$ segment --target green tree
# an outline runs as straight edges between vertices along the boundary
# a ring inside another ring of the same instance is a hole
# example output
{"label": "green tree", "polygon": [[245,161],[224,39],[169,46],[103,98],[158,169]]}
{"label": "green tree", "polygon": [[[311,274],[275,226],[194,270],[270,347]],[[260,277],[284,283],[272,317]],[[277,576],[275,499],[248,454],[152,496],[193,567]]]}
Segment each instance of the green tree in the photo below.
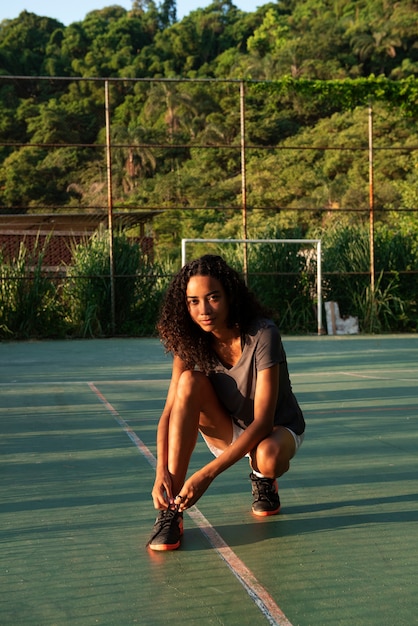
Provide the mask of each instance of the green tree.
{"label": "green tree", "polygon": [[[22,11],[17,19],[4,22],[0,30],[0,74],[31,76],[40,76],[44,74],[46,50],[51,37],[57,29],[61,29],[63,25],[57,20],[46,17],[39,17],[33,13]],[[22,83],[23,88],[28,86]]]}

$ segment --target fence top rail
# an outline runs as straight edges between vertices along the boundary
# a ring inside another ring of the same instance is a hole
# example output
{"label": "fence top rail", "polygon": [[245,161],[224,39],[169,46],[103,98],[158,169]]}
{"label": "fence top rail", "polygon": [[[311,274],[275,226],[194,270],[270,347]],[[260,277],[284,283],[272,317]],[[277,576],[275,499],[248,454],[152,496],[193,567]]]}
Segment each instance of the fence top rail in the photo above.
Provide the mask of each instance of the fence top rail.
{"label": "fence top rail", "polygon": [[227,78],[206,78],[202,77],[198,78],[172,77],[117,77],[111,76],[107,77],[93,76],[89,77],[83,76],[52,76],[40,75],[36,76],[18,75],[5,75],[0,75],[0,80],[8,80],[47,81],[54,81],[75,82],[79,81],[92,82],[138,82],[153,83],[158,82],[181,83],[233,83],[237,84],[244,83],[271,83],[276,81],[265,79]]}
{"label": "fence top rail", "polygon": [[184,238],[181,242],[188,243],[192,242],[197,243],[263,243],[305,243],[316,244],[322,241],[319,239],[210,239],[206,238],[202,239],[198,238]]}

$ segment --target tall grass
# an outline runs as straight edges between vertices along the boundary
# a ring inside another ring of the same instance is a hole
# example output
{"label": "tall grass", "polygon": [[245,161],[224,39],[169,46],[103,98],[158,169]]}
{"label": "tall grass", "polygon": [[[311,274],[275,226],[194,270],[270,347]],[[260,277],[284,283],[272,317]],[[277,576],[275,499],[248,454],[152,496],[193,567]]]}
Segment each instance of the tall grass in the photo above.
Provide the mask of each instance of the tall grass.
{"label": "tall grass", "polygon": [[[150,263],[142,254],[139,245],[128,239],[124,233],[116,233],[113,240],[115,283],[115,332],[112,326],[108,231],[99,231],[89,241],[73,246],[73,260],[60,284],[43,272],[46,243],[30,252],[23,241],[15,259],[7,263],[0,259],[0,339],[17,339],[35,337],[51,338],[65,336],[94,337],[115,335],[154,336],[161,301],[171,278],[178,269],[169,262]],[[375,290],[371,291],[369,267],[369,234],[367,226],[333,228],[321,234],[323,255],[323,299],[337,300],[342,314],[358,316],[361,331],[374,333],[412,331],[418,331],[418,247],[416,234],[394,232],[380,225],[375,232],[375,259],[376,275]],[[310,248],[291,244],[248,244],[249,262],[248,285],[270,311],[283,333],[316,332],[316,257]],[[241,273],[243,269],[242,246],[231,245],[209,248],[222,256]],[[299,232],[275,232],[266,233],[263,238],[303,238]]]}
{"label": "tall grass", "polygon": [[342,314],[358,316],[361,330],[368,333],[385,332],[416,331],[418,327],[417,305],[418,289],[418,261],[416,236],[392,231],[385,224],[376,228],[374,241],[375,259],[375,281],[374,292],[371,287],[370,266],[370,240],[368,227],[361,225],[335,228],[324,233],[322,239],[324,286],[324,298],[338,302]]}
{"label": "tall grass", "polygon": [[124,233],[116,233],[113,239],[115,315],[115,328],[113,332],[111,297],[110,244],[108,231],[100,230],[93,235],[89,241],[73,246],[72,265],[68,267],[67,278],[64,288],[64,297],[74,333],[82,337],[94,337],[115,334],[119,335],[136,333],[137,325],[135,321],[141,301],[143,311],[145,307],[144,300],[148,305],[153,298],[154,275],[151,266],[143,256],[139,244],[128,239]]}
{"label": "tall grass", "polygon": [[156,333],[156,325],[162,301],[166,290],[172,278],[176,271],[173,267],[172,261],[168,260],[152,264],[143,269],[141,274],[138,278],[136,293],[137,293],[136,302],[132,311],[130,327],[132,334],[139,336],[154,336]]}
{"label": "tall grass", "polygon": [[382,285],[383,273],[381,273],[377,280],[373,292],[370,284],[365,288],[363,292],[353,294],[353,304],[359,317],[363,330],[369,333],[377,333],[386,332],[398,328],[400,320],[405,320],[404,302],[397,294],[397,282],[395,279],[391,281],[384,287]]}
{"label": "tall grass", "polygon": [[57,283],[51,280],[43,271],[43,263],[47,241],[40,247],[38,238],[33,251],[29,251],[23,240],[20,245],[17,257],[8,262],[0,261],[0,337],[20,339],[38,337],[52,337],[63,336],[66,330],[63,310],[60,300]]}

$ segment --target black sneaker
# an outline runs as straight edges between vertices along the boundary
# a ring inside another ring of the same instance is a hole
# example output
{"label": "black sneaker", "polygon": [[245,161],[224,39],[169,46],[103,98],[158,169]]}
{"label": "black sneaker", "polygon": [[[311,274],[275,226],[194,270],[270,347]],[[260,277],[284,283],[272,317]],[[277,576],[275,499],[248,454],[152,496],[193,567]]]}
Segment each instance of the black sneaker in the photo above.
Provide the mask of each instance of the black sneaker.
{"label": "black sneaker", "polygon": [[278,493],[278,485],[276,479],[263,478],[259,478],[251,471],[250,477],[252,484],[252,494],[254,498],[252,506],[252,512],[258,516],[270,516],[278,513],[280,509],[280,499]]}
{"label": "black sneaker", "polygon": [[176,509],[167,509],[159,512],[155,522],[152,535],[147,545],[151,550],[161,551],[176,550],[180,545],[180,540],[183,533],[183,515]]}

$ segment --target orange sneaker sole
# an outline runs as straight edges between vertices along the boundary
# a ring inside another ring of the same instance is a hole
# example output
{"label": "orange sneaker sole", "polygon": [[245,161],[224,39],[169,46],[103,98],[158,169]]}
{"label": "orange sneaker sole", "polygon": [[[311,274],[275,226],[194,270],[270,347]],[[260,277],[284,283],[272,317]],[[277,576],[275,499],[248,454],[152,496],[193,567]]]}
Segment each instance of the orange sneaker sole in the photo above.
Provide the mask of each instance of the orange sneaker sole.
{"label": "orange sneaker sole", "polygon": [[279,513],[281,507],[279,507],[275,510],[271,511],[256,511],[252,509],[252,513],[257,516],[260,517],[270,516],[275,515]]}

